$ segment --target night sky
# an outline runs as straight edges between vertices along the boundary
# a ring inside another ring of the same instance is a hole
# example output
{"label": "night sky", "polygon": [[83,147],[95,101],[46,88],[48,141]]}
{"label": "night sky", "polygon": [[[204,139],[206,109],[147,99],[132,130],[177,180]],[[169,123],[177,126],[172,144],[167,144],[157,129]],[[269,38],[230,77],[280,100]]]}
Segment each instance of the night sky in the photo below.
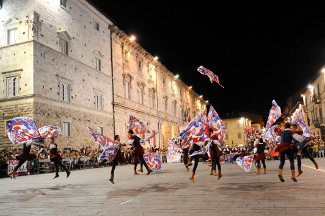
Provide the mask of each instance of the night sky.
{"label": "night sky", "polygon": [[[181,80],[193,88],[197,93],[210,102],[221,116],[228,112],[235,112],[256,110],[257,113],[262,115],[265,123],[271,106],[271,102],[274,98],[283,110],[288,98],[307,85],[325,63],[325,8],[321,5],[288,1],[276,4],[271,1],[198,1],[194,3],[190,1],[106,1],[92,0],[94,4],[111,18],[119,28],[129,35],[134,34],[137,38],[136,42],[154,56],[158,56],[161,63],[172,72],[179,75]],[[208,77],[200,74],[196,69],[202,65],[209,69],[219,76],[220,82],[225,88],[221,88],[217,83],[211,84]]]}

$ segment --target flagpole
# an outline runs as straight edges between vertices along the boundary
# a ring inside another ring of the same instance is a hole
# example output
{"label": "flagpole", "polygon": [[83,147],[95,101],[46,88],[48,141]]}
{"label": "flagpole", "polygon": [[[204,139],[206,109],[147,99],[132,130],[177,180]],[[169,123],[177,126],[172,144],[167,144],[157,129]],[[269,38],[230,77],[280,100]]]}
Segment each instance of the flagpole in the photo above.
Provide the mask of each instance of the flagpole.
{"label": "flagpole", "polygon": [[219,82],[218,84],[223,88],[224,88]]}

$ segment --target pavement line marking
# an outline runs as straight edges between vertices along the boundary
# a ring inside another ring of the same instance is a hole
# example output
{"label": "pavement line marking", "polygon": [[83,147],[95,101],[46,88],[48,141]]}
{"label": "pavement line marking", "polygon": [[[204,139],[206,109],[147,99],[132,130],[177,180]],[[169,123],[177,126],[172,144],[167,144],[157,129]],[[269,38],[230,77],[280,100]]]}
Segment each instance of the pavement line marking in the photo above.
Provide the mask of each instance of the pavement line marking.
{"label": "pavement line marking", "polygon": [[317,169],[314,167],[302,164],[302,166],[313,169],[319,171],[324,172],[325,174],[325,170],[321,169]]}
{"label": "pavement line marking", "polygon": [[120,203],[119,205],[122,205],[132,201],[134,199],[130,199],[132,200],[129,200],[125,202]]}
{"label": "pavement line marking", "polygon": [[168,186],[172,186],[176,184],[170,184],[172,185],[168,185]]}

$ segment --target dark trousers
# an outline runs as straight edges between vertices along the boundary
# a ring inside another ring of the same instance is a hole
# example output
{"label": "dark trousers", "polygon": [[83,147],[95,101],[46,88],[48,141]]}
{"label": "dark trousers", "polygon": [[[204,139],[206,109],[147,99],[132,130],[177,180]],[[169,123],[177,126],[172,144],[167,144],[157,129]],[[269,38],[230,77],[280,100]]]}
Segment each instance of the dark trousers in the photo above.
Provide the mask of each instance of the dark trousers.
{"label": "dark trousers", "polygon": [[188,168],[188,160],[183,160],[183,162],[186,168]]}
{"label": "dark trousers", "polygon": [[[143,164],[148,170],[148,166],[143,157],[143,155],[142,155],[138,157],[140,161],[140,164]],[[136,171],[137,166],[137,162],[135,165],[134,163],[134,170]]]}
{"label": "dark trousers", "polygon": [[26,160],[22,159],[20,159],[18,164],[17,165],[14,169],[14,171],[16,171],[23,165]]}
{"label": "dark trousers", "polygon": [[198,165],[199,159],[200,158],[195,157],[194,159],[194,163],[192,172],[195,173]]}
{"label": "dark trousers", "polygon": [[115,169],[118,164],[118,162],[115,158],[112,162],[112,163],[111,175],[115,175],[114,174]]}
{"label": "dark trousers", "polygon": [[287,156],[290,162],[290,168],[291,170],[295,170],[294,161],[294,155],[293,151],[289,150],[285,150],[287,151],[283,151],[279,153],[279,157],[280,161],[279,169],[283,169],[283,167],[285,163],[285,156],[287,153]]}
{"label": "dark trousers", "polygon": [[[306,149],[308,148],[304,148],[302,152],[303,155],[304,153],[305,157],[309,158],[312,162],[315,162],[314,158],[310,155],[308,150]],[[297,155],[297,163],[299,169],[301,166],[301,155]]]}
{"label": "dark trousers", "polygon": [[63,165],[61,161],[56,158],[53,159],[53,160],[55,167],[56,173],[58,173],[59,172],[58,165],[63,168],[67,173],[68,171],[64,165]]}
{"label": "dark trousers", "polygon": [[212,170],[216,170],[216,166],[218,166],[218,170],[220,173],[221,169],[220,162],[219,161],[219,157],[213,157],[211,158],[212,164]]}
{"label": "dark trousers", "polygon": [[[260,161],[256,161],[256,164],[257,168],[261,168],[260,163]],[[266,168],[265,160],[262,160],[263,168]]]}

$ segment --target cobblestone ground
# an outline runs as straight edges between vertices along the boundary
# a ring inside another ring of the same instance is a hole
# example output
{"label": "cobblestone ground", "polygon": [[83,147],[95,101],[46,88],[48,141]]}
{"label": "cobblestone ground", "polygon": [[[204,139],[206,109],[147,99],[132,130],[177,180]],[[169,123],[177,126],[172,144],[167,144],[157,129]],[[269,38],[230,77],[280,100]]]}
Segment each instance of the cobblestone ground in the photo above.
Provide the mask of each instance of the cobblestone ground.
{"label": "cobblestone ground", "polygon": [[280,182],[277,176],[279,161],[267,161],[267,174],[256,175],[255,166],[248,174],[236,164],[222,164],[223,177],[219,180],[214,176],[209,176],[209,167],[205,164],[200,163],[195,177],[196,183],[189,180],[191,172],[185,172],[184,165],[180,163],[170,164],[163,164],[163,169],[148,176],[145,172],[137,176],[133,176],[133,167],[129,165],[117,167],[115,171],[115,184],[109,183],[110,168],[101,168],[73,171],[68,179],[63,171],[58,179],[52,179],[55,173],[24,176],[19,176],[15,179],[6,178],[0,179],[0,215],[152,215],[260,215],[325,215],[325,209],[325,158],[316,158],[320,167],[317,171],[309,159],[302,159],[304,173],[299,178],[297,184],[290,179],[289,161],[286,161],[284,172],[285,183]]}

